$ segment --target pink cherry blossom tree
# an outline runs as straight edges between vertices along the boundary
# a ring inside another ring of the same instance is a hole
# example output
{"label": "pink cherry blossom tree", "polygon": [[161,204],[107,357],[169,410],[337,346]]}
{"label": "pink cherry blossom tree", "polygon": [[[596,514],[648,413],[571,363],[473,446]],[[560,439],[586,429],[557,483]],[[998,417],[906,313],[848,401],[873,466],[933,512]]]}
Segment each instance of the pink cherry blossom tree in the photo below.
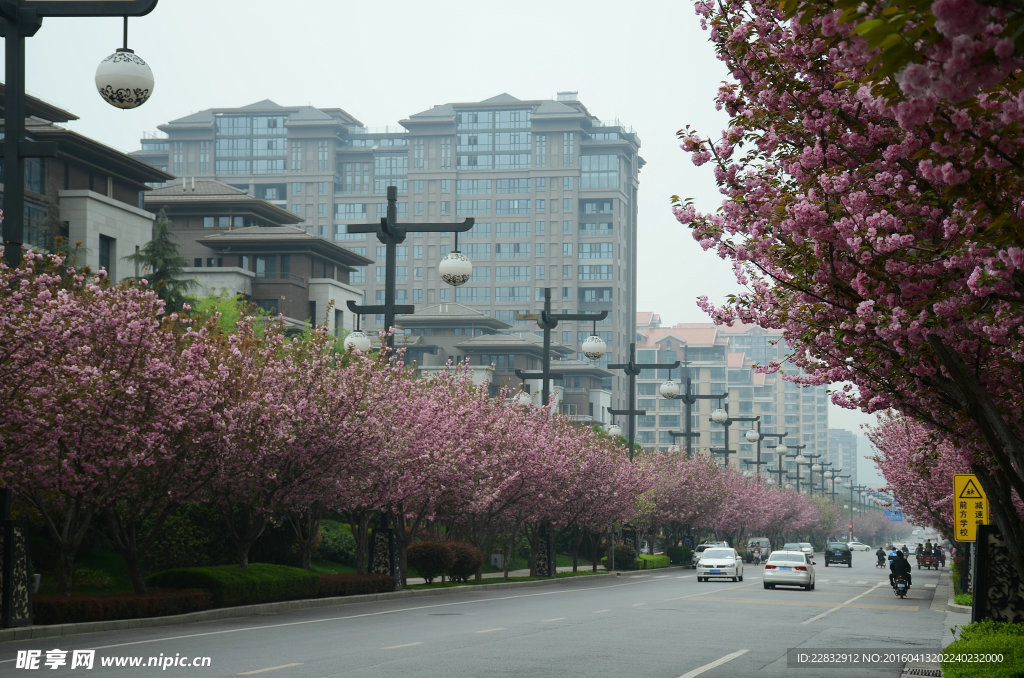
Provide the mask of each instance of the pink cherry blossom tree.
{"label": "pink cherry blossom tree", "polygon": [[[719,322],[745,321],[782,331],[792,351],[789,360],[807,375],[790,378],[812,384],[843,383],[833,402],[870,412],[894,409],[946,434],[948,440],[964,450],[990,499],[994,519],[1008,540],[1016,569],[1024,577],[1024,526],[1014,506],[1024,491],[1024,390],[1018,372],[1024,356],[1024,246],[1022,242],[1024,139],[1015,132],[1024,117],[1019,78],[998,78],[1017,67],[1013,46],[999,41],[1008,15],[986,7],[981,20],[958,24],[940,9],[941,38],[914,45],[930,58],[924,69],[907,67],[898,79],[901,89],[878,93],[867,81],[880,53],[835,12],[824,11],[787,22],[776,2],[697,2],[697,13],[736,81],[722,86],[716,104],[733,116],[729,128],[712,138],[687,128],[679,136],[696,164],[711,163],[725,201],[716,213],[701,213],[688,201],[676,200],[676,216],[704,247],[731,261],[743,291],[720,307],[705,298],[699,303]],[[971,68],[980,45],[993,46],[993,66],[965,86],[950,76]]]}

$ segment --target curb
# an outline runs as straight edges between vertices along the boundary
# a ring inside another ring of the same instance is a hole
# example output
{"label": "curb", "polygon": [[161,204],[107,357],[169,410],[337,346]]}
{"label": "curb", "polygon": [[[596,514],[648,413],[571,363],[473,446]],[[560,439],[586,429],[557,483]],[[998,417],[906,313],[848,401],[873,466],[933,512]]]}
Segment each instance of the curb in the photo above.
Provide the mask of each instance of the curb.
{"label": "curb", "polygon": [[[521,582],[503,581],[467,586],[437,589],[403,590],[391,592],[283,601],[242,606],[219,608],[169,616],[50,625],[37,625],[0,629],[0,643],[12,641],[57,637],[86,633],[166,626],[231,618],[260,616],[292,611],[332,607],[385,600],[432,597],[453,592],[465,592],[499,590],[511,587],[543,587],[558,582],[591,581],[591,577],[622,575],[622,573],[601,572],[583,577],[539,580]],[[649,574],[651,569],[629,572]]]}

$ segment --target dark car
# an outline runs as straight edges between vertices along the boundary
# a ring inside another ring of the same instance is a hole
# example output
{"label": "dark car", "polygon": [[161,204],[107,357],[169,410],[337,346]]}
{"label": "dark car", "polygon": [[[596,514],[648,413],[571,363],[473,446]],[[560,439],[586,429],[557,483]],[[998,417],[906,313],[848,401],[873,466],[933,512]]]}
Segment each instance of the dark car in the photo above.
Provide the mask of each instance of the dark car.
{"label": "dark car", "polygon": [[828,544],[824,552],[825,564],[826,568],[831,563],[845,563],[848,567],[852,567],[852,552],[848,544],[839,542],[834,542]]}

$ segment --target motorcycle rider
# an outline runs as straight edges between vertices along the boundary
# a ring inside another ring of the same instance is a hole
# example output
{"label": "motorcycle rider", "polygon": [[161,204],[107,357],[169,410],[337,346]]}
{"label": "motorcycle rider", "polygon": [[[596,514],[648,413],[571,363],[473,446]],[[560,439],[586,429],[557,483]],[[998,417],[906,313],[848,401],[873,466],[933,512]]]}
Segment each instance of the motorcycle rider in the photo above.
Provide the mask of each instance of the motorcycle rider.
{"label": "motorcycle rider", "polygon": [[886,554],[882,547],[880,547],[876,552],[877,561],[879,565],[884,564],[886,559]]}
{"label": "motorcycle rider", "polygon": [[895,579],[897,575],[904,575],[907,581],[908,589],[912,582],[912,568],[905,555],[901,551],[897,551],[895,559],[890,564],[890,569],[891,573],[889,577],[891,586],[895,587]]}

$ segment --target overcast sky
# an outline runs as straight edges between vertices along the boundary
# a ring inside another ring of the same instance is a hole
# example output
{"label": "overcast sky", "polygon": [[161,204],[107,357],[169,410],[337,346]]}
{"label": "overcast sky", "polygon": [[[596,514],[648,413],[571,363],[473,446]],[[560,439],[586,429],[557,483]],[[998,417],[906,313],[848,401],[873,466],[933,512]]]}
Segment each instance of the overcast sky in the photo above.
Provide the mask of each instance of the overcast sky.
{"label": "overcast sky", "polygon": [[[715,137],[726,125],[726,116],[714,109],[713,96],[727,74],[701,28],[690,1],[648,0],[627,4],[605,0],[521,0],[507,5],[469,0],[350,2],[339,0],[161,0],[148,16],[128,19],[128,46],[151,65],[156,81],[151,99],[137,110],[121,111],[103,102],[94,87],[95,66],[124,42],[121,18],[46,18],[36,35],[26,39],[26,91],[80,117],[67,127],[126,153],[138,149],[141,136],[157,132],[156,126],[207,108],[239,107],[268,98],[283,106],[340,107],[369,127],[397,127],[399,120],[443,103],[479,101],[505,92],[519,99],[554,99],[559,91],[576,91],[591,114],[602,120],[617,119],[636,130],[646,164],[640,173],[638,309],[660,313],[665,324],[709,321],[694,303],[699,294],[718,301],[736,288],[729,265],[701,249],[670,213],[670,196],[693,197],[700,208],[711,210],[720,202],[708,165],[697,170],[679,147],[675,132],[688,124]],[[832,409],[831,426],[852,429],[874,418]]]}

